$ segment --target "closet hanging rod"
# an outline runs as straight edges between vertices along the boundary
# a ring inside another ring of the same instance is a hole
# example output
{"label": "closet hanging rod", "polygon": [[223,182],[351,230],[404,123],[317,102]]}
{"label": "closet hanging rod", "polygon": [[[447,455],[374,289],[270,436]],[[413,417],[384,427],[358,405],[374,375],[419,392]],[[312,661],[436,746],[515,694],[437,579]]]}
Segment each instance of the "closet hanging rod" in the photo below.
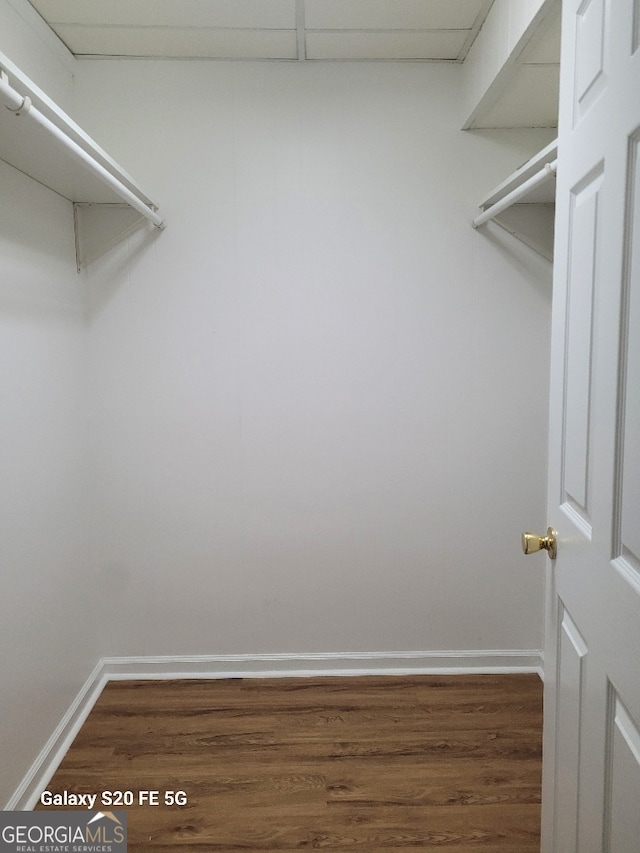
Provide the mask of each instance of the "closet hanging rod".
{"label": "closet hanging rod", "polygon": [[61,130],[32,104],[31,99],[27,96],[23,96],[11,87],[8,81],[8,76],[5,70],[0,67],[0,95],[4,102],[4,106],[19,117],[30,118],[73,153],[87,169],[108,186],[128,204],[151,222],[159,229],[164,230],[166,223],[157,211],[148,206],[78,144]]}
{"label": "closet hanging rod", "polygon": [[491,206],[473,220],[472,224],[475,229],[484,224],[528,194],[533,189],[555,175],[557,168],[557,159],[552,162],[546,164],[542,169]]}

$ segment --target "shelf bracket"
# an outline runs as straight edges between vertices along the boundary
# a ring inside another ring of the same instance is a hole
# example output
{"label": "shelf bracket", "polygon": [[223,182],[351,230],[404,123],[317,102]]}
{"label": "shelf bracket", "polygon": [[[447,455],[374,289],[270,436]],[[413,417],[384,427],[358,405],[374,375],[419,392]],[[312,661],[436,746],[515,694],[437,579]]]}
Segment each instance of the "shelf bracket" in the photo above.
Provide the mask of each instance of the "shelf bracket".
{"label": "shelf bracket", "polygon": [[147,219],[126,203],[99,203],[73,202],[74,228],[77,272],[80,273],[82,268],[98,258],[146,224]]}

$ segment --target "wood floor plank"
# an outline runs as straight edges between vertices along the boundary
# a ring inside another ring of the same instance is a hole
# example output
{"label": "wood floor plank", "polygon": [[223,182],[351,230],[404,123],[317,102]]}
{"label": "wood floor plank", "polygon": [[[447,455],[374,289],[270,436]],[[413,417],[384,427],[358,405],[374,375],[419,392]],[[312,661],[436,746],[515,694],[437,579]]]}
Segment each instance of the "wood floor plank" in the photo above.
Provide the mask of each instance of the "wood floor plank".
{"label": "wood floor plank", "polygon": [[128,809],[130,853],[153,851],[287,851],[305,849],[382,851],[399,853],[410,848],[457,853],[539,853],[542,686],[536,675],[472,676],[350,677],[119,682],[109,682],[48,787],[50,791],[91,792],[122,790],[185,790],[189,802],[183,807],[136,806]]}

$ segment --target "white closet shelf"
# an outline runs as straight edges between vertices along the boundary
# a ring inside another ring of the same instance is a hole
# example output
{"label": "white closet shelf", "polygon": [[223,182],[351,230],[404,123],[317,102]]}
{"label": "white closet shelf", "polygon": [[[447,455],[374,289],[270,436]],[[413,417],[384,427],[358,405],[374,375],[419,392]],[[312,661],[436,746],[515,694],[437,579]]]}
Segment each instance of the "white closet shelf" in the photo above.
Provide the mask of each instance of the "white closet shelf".
{"label": "white closet shelf", "polygon": [[[0,52],[0,159],[77,205],[113,205],[121,209],[124,203],[138,213],[137,223],[142,216],[160,229],[164,229],[164,222],[156,204],[118,164],[55,103],[43,92],[13,63]],[[81,242],[76,231],[76,246],[78,250],[78,264],[82,259]],[[132,231],[130,220],[123,235]],[[114,239],[111,234],[108,245],[113,245]],[[80,219],[76,216],[76,227]]]}
{"label": "white closet shelf", "polygon": [[554,140],[495,188],[479,205],[483,212],[473,220],[473,225],[477,228],[492,220],[550,260],[553,260],[553,241],[555,210],[555,175],[557,160],[557,140]]}

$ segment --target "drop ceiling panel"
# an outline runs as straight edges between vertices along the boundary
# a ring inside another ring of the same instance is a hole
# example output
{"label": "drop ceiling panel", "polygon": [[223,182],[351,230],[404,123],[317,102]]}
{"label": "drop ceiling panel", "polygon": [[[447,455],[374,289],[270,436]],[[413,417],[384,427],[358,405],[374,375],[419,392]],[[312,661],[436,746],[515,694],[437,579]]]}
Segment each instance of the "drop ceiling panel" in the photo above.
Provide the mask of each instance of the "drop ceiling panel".
{"label": "drop ceiling panel", "polygon": [[75,55],[82,57],[169,57],[227,59],[398,59],[462,61],[489,11],[493,0],[30,0],[32,5]]}
{"label": "drop ceiling panel", "polygon": [[95,56],[247,59],[295,59],[297,54],[296,30],[276,30],[220,29],[197,27],[132,27],[96,26],[92,27],[64,24],[56,27],[60,37],[76,56]]}
{"label": "drop ceiling panel", "polygon": [[391,60],[395,59],[412,60],[457,60],[467,37],[466,31],[452,31],[444,33],[406,31],[402,32],[348,32],[311,31],[306,34],[306,54],[308,59],[315,60]]}
{"label": "drop ceiling panel", "polygon": [[209,27],[224,28],[277,29],[295,28],[295,0],[30,0],[31,4],[55,30],[58,24],[70,24],[136,26]]}
{"label": "drop ceiling panel", "polygon": [[357,30],[376,29],[386,30],[409,29],[430,29],[434,30],[461,29],[472,29],[477,17],[486,5],[485,0],[305,0],[305,16],[306,26],[310,29],[353,29]]}

